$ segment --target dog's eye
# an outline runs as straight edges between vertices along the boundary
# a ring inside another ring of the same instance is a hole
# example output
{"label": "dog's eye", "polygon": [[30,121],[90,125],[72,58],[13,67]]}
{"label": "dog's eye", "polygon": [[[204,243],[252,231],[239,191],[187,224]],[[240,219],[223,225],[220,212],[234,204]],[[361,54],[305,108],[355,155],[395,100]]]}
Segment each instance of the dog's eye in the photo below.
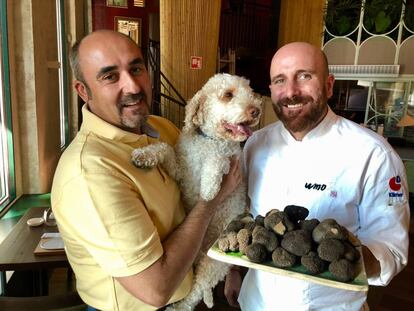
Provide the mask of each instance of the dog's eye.
{"label": "dog's eye", "polygon": [[231,91],[227,91],[224,95],[224,98],[228,99],[232,99],[233,97],[233,93]]}

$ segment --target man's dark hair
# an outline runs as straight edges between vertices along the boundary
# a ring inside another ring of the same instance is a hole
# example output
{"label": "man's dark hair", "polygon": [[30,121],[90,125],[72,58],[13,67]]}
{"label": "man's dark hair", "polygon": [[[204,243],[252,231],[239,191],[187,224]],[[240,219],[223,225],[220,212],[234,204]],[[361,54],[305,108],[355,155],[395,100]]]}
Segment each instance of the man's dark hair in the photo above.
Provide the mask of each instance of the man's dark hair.
{"label": "man's dark hair", "polygon": [[86,84],[84,79],[83,74],[80,68],[79,61],[79,48],[83,38],[75,42],[70,51],[69,58],[70,63],[72,70],[73,73],[76,79]]}

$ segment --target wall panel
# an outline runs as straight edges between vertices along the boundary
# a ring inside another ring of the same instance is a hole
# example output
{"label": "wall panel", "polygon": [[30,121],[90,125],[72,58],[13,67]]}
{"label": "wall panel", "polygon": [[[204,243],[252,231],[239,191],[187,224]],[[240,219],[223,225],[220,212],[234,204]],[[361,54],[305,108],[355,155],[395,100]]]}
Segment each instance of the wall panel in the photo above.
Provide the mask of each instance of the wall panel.
{"label": "wall panel", "polygon": [[17,152],[20,159],[16,164],[17,176],[20,180],[22,189],[17,194],[49,193],[54,171],[60,154],[59,106],[57,60],[55,0],[22,0],[8,2],[13,15],[11,19],[13,39],[10,46],[11,56],[11,83],[12,93],[16,94],[13,99],[12,107],[14,113],[18,114],[19,135]]}
{"label": "wall panel", "polygon": [[323,29],[323,9],[324,11],[325,0],[281,0],[280,15],[279,28],[278,47],[290,42],[299,41],[303,41],[308,42],[317,46],[321,46]]}
{"label": "wall panel", "polygon": [[[174,1],[164,0],[160,0],[160,31],[161,53],[161,70],[185,99],[191,98],[195,93],[211,76],[215,74],[219,31],[221,0],[178,0]],[[202,69],[191,69],[191,56],[197,56],[202,57]]]}
{"label": "wall panel", "polygon": [[39,158],[39,189],[40,193],[50,192],[54,172],[60,155],[60,121],[58,59],[57,40],[56,11],[56,0],[43,0],[41,6],[39,0],[32,8],[33,29],[34,51],[36,105],[37,125],[38,135],[37,139]]}

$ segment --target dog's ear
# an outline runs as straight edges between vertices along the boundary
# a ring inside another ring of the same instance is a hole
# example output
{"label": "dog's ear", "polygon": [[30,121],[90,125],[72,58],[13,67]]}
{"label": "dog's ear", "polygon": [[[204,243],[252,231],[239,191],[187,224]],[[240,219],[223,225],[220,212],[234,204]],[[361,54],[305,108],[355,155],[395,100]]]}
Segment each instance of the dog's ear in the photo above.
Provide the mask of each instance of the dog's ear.
{"label": "dog's ear", "polygon": [[203,116],[203,112],[204,104],[206,100],[206,96],[201,90],[193,96],[187,104],[185,110],[185,121],[184,119],[185,125],[182,131],[189,131],[194,130],[203,124],[204,117]]}

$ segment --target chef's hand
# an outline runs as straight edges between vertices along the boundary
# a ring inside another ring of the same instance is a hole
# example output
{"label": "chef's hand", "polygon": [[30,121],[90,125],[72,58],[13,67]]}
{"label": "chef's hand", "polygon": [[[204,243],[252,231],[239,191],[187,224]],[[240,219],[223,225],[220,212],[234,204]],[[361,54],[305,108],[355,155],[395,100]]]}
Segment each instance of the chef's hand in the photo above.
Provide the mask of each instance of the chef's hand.
{"label": "chef's hand", "polygon": [[242,272],[239,266],[233,266],[227,275],[225,281],[224,294],[230,306],[235,307],[240,307],[237,300],[238,298],[242,282]]}

